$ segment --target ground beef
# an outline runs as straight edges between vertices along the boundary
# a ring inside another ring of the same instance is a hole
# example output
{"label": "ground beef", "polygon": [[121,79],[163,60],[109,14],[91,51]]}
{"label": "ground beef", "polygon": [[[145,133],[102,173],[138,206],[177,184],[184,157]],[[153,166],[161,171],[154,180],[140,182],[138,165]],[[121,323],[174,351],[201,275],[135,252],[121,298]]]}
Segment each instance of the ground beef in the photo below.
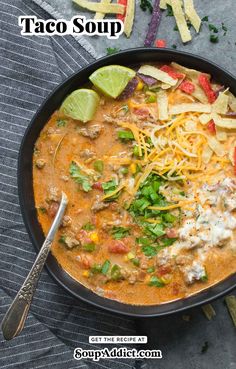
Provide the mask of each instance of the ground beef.
{"label": "ground beef", "polygon": [[91,126],[86,128],[84,127],[78,128],[78,130],[77,130],[82,136],[92,138],[90,139],[95,139],[100,135],[102,128],[102,126],[97,124]]}

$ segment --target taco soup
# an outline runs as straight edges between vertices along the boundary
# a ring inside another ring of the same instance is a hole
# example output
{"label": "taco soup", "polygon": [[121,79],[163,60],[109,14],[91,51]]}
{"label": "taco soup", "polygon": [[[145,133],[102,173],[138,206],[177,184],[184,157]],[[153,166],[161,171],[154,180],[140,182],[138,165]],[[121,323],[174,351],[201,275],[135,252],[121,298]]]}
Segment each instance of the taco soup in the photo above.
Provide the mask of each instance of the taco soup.
{"label": "taco soup", "polygon": [[91,75],[88,85],[71,93],[45,125],[35,145],[33,161],[33,181],[35,201],[39,221],[46,234],[58,209],[62,190],[68,195],[67,211],[52,247],[52,253],[64,270],[77,281],[101,296],[129,304],[148,305],[165,303],[192,295],[217,283],[236,272],[236,99],[226,86],[221,86],[208,74],[173,63],[141,65],[137,68],[128,68],[116,65],[100,68]]}

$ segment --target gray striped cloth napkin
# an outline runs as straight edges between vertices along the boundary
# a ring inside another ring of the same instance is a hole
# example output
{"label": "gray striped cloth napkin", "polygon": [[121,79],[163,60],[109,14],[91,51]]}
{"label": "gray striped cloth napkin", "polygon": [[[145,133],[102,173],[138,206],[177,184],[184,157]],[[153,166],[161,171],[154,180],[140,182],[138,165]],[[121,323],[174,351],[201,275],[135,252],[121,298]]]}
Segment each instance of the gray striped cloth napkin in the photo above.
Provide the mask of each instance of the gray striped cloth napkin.
{"label": "gray striped cloth napkin", "polygon": [[[25,278],[35,258],[35,251],[29,239],[23,223],[19,206],[17,191],[16,173],[18,152],[21,140],[25,130],[36,110],[45,98],[55,86],[68,76],[94,60],[93,56],[71,36],[61,37],[24,37],[20,35],[20,29],[18,25],[18,15],[35,15],[40,18],[46,19],[50,16],[37,5],[29,0],[2,0],[0,11],[0,166],[0,321]],[[96,349],[104,347],[87,342],[90,335],[127,335],[135,334],[134,324],[132,320],[97,309],[70,296],[44,271],[42,275],[25,328],[21,335],[9,342],[5,342],[0,332],[0,369],[34,369],[47,368],[68,369],[84,367],[93,368],[134,368],[138,364],[131,360],[120,359],[114,360],[105,360],[94,363],[90,361],[82,362],[73,360],[73,348],[78,347],[85,349]]]}

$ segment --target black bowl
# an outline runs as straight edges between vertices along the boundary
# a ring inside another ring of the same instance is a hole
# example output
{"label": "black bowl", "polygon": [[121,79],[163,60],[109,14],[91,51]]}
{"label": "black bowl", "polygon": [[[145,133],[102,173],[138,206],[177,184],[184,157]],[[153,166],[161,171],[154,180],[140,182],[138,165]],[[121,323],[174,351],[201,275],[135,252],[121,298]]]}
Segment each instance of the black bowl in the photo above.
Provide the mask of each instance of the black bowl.
{"label": "black bowl", "polygon": [[[21,209],[25,224],[33,244],[38,251],[44,240],[44,236],[40,225],[38,221],[35,207],[32,180],[32,160],[34,145],[42,129],[52,114],[60,105],[65,97],[74,90],[84,85],[88,80],[89,75],[97,69],[103,66],[111,64],[130,65],[151,62],[177,62],[188,67],[210,73],[216,81],[230,88],[233,93],[236,94],[236,79],[222,68],[207,60],[190,54],[167,49],[145,48],[138,48],[125,51],[100,59],[74,74],[56,88],[45,101],[35,115],[25,133],[20,149],[18,165],[18,187]],[[190,297],[161,305],[139,306],[125,304],[99,296],[79,283],[68,275],[60,266],[54,257],[50,253],[46,265],[48,270],[58,283],[74,296],[98,307],[114,312],[136,317],[147,317],[160,316],[182,311],[188,308],[207,303],[229,292],[236,287],[236,274],[209,288]]]}

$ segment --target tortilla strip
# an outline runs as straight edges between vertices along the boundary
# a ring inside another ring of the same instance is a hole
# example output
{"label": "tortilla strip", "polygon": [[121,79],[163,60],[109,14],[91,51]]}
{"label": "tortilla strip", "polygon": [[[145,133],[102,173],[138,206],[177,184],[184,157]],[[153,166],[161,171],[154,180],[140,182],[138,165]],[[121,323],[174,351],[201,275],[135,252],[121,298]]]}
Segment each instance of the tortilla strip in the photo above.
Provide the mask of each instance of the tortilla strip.
{"label": "tortilla strip", "polygon": [[160,0],[160,6],[159,4],[160,8],[161,9],[167,9],[167,5],[171,5],[171,0]]}
{"label": "tortilla strip", "polygon": [[193,0],[184,0],[184,5],[185,13],[187,16],[189,20],[195,29],[197,33],[199,32],[201,24],[201,20],[196,11],[194,7]]}
{"label": "tortilla strip", "polygon": [[221,157],[225,155],[224,147],[219,143],[217,139],[211,136],[208,136],[208,144],[211,149],[211,150],[215,152],[217,156]]}
{"label": "tortilla strip", "polygon": [[188,112],[195,112],[206,113],[210,113],[211,111],[211,106],[210,104],[192,103],[184,103],[182,104],[174,105],[173,104],[169,110],[169,113],[172,115],[180,114]]}
{"label": "tortilla strip", "polygon": [[74,0],[72,1],[81,7],[94,12],[98,12],[108,14],[124,14],[125,10],[125,8],[123,5],[115,4],[111,4],[97,3],[86,0]]}
{"label": "tortilla strip", "polygon": [[236,119],[228,118],[223,118],[217,114],[215,113],[213,113],[212,116],[216,125],[217,126],[222,128],[231,129],[236,129]]}
{"label": "tortilla strip", "polygon": [[[105,13],[97,12],[96,11],[94,18],[95,19],[97,20],[102,19],[104,18],[106,14]],[[101,2],[99,3],[104,4],[110,4],[111,2],[111,0],[101,0]]]}
{"label": "tortilla strip", "polygon": [[224,93],[225,92],[220,92],[216,100],[215,101],[212,105],[212,111],[221,114],[226,114],[228,110],[229,96]]}
{"label": "tortilla strip", "polygon": [[168,98],[167,93],[163,90],[161,90],[157,92],[157,96],[158,110],[158,116],[160,120],[167,120],[169,115],[168,114]]}
{"label": "tortilla strip", "polygon": [[138,71],[138,73],[139,73],[150,76],[162,82],[171,86],[177,85],[176,84],[178,80],[174,79],[167,74],[168,73],[164,72],[157,68],[150,65],[142,65]]}
{"label": "tortilla strip", "polygon": [[212,118],[212,114],[202,114],[199,116],[199,120],[201,124],[206,125]]}
{"label": "tortilla strip", "polygon": [[185,43],[191,40],[192,39],[191,34],[188,28],[187,24],[182,7],[182,3],[181,0],[171,0],[171,4],[173,12],[176,22],[177,26],[181,36],[182,42]]}
{"label": "tortilla strip", "polygon": [[124,21],[124,31],[125,35],[129,38],[131,34],[133,26],[135,11],[135,0],[128,0],[126,9],[126,13]]}
{"label": "tortilla strip", "polygon": [[232,111],[235,112],[236,112],[236,97],[229,91],[227,91],[227,95],[229,96],[229,105]]}

